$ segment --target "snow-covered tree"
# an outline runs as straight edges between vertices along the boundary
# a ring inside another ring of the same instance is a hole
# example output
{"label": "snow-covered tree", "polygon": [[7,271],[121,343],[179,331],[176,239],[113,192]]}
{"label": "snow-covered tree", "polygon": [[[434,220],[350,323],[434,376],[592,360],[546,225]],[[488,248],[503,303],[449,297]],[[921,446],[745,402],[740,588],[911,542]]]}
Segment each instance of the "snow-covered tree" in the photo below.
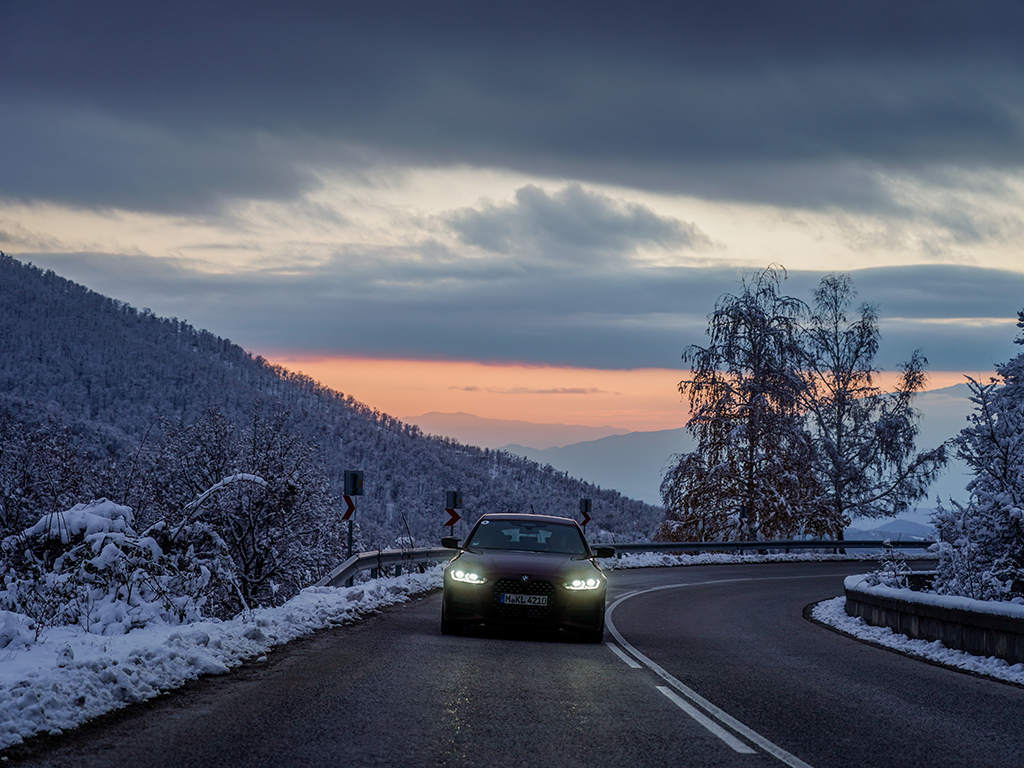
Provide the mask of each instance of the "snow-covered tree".
{"label": "snow-covered tree", "polygon": [[713,474],[715,470],[725,471],[725,465],[709,467],[699,450],[677,457],[677,463],[668,469],[661,484],[661,493],[667,512],[666,517],[655,533],[655,541],[724,541],[740,534],[740,521],[735,510],[721,503],[720,494]]}
{"label": "snow-covered tree", "polygon": [[0,537],[16,534],[43,515],[72,507],[82,499],[91,499],[111,494],[113,466],[108,455],[82,444],[70,426],[58,423],[52,415],[36,425],[19,421],[0,401]]}
{"label": "snow-covered tree", "polygon": [[[975,410],[969,418],[969,424],[956,439],[956,453],[970,467],[974,476],[967,486],[969,497],[966,503],[950,502],[950,507],[941,506],[932,518],[941,539],[939,574],[936,588],[942,592],[989,600],[1024,599],[1024,353],[997,367],[997,376],[984,384],[969,378]],[[1024,310],[1018,316],[1018,327],[1024,329]],[[1024,344],[1023,334],[1014,343]]]}
{"label": "snow-covered tree", "polygon": [[238,430],[215,408],[191,424],[170,426],[160,459],[167,469],[165,479],[150,491],[158,496],[165,515],[151,530],[166,552],[189,551],[214,563],[214,577],[220,581],[216,596],[218,608],[229,613],[239,609],[269,604],[292,596],[343,559],[339,508],[331,496],[325,471],[313,447],[298,437],[285,410],[267,415],[261,407],[255,407],[248,423]]}
{"label": "snow-covered tree", "polygon": [[209,574],[200,561],[189,559],[180,564],[167,558],[152,536],[135,532],[133,510],[103,499],[42,515],[33,525],[0,541],[0,608],[29,618],[37,635],[55,625],[78,625],[87,631],[102,634],[120,634],[155,621],[174,623],[198,619]]}
{"label": "snow-covered tree", "polygon": [[921,498],[946,461],[945,446],[917,453],[914,446],[918,429],[912,402],[924,384],[925,358],[917,351],[904,366],[895,392],[884,393],[874,382],[879,372],[874,363],[880,337],[876,307],[862,303],[855,318],[848,317],[856,294],[849,275],[831,274],[824,277],[814,292],[814,307],[804,329],[802,374],[806,379],[801,406],[807,417],[814,444],[814,474],[821,493],[815,516],[808,521],[808,532],[840,538],[853,517],[876,518],[900,514],[914,501]]}

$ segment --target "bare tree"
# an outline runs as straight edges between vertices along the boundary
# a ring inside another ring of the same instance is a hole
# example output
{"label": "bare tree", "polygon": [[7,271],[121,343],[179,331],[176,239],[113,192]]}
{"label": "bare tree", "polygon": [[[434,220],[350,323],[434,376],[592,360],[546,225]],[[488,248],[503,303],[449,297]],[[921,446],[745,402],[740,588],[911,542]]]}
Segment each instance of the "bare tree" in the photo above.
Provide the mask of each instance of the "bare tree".
{"label": "bare tree", "polygon": [[851,278],[841,273],[824,276],[814,293],[814,307],[803,335],[803,374],[806,384],[801,389],[801,408],[806,414],[814,446],[814,475],[820,494],[815,514],[809,522],[809,532],[842,538],[843,531],[854,517],[875,518],[899,514],[924,495],[930,483],[946,463],[945,446],[916,453],[917,416],[912,406],[914,397],[924,387],[926,360],[917,350],[904,365],[895,392],[885,393],[875,384],[878,371],[874,363],[880,337],[876,307],[862,303],[854,318],[849,315],[856,295]]}
{"label": "bare tree", "polygon": [[712,528],[721,536],[723,512],[730,521],[731,535],[742,538],[787,536],[799,532],[818,493],[813,483],[811,443],[799,408],[805,383],[796,370],[802,359],[800,345],[800,319],[807,306],[797,299],[780,294],[779,287],[785,271],[772,267],[743,282],[740,293],[720,296],[709,319],[707,347],[690,346],[682,356],[692,366],[692,377],[679,383],[679,391],[689,399],[692,415],[686,427],[699,442],[695,454],[682,455],[661,488],[670,519],[692,529],[693,521],[713,521]]}

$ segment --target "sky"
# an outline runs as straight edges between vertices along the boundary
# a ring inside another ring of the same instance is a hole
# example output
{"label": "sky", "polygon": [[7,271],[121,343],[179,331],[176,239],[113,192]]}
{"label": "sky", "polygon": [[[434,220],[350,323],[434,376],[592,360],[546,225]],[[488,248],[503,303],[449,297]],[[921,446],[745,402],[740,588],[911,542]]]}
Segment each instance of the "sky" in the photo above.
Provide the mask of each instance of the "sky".
{"label": "sky", "polygon": [[1016,314],[1024,302],[1024,6],[1017,2],[815,2],[615,3],[205,2],[155,3],[4,0],[0,10],[0,250],[143,309],[190,322],[401,418],[438,410],[537,421],[654,429],[682,426],[687,415],[678,393],[684,347],[701,343],[716,297],[737,290],[741,278],[776,263],[788,271],[783,291],[806,300],[822,275],[849,271],[862,301],[877,305],[883,334],[877,363],[890,372],[920,348],[937,388],[988,372],[1015,353]]}

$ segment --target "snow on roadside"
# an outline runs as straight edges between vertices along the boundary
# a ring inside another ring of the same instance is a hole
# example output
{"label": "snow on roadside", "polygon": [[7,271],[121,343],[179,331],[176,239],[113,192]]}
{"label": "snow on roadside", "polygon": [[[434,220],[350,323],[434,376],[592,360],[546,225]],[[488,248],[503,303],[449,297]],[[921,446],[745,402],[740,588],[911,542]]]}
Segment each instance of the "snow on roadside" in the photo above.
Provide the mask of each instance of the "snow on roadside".
{"label": "snow on roadside", "polygon": [[[852,551],[846,554],[833,554],[819,551],[795,553],[751,554],[717,553],[681,554],[647,553],[623,554],[613,559],[601,560],[600,565],[607,570],[655,567],[666,567],[719,564],[796,562],[821,561],[861,561],[877,563],[879,558],[879,550]],[[904,560],[935,560],[935,555],[924,551],[904,552]]]}
{"label": "snow on roadside", "polygon": [[18,642],[0,650],[0,749],[39,733],[59,733],[99,715],[150,698],[206,674],[223,674],[247,660],[262,660],[273,647],[323,628],[348,623],[390,605],[404,602],[416,595],[441,586],[443,566],[436,566],[424,573],[379,579],[349,588],[309,587],[280,607],[255,610],[229,621],[208,620],[182,625],[154,624],[116,637],[89,634],[79,627],[56,627],[46,630],[40,641],[27,645]]}
{"label": "snow on roadside", "polygon": [[845,611],[845,596],[840,596],[818,603],[812,610],[811,616],[822,623],[858,638],[914,656],[948,666],[1006,681],[1024,685],[1024,664],[1011,665],[1004,660],[993,657],[981,657],[948,648],[940,642],[912,639],[897,633],[887,627],[878,627],[867,624],[861,618],[848,616]]}

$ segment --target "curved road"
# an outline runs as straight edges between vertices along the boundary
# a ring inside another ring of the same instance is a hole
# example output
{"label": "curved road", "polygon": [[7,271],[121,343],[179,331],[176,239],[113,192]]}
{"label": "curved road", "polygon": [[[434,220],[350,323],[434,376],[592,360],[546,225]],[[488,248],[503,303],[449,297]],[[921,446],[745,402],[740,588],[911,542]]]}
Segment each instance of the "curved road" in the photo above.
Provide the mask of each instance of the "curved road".
{"label": "curved road", "polygon": [[294,643],[230,675],[204,681],[54,739],[41,740],[9,753],[9,764],[30,766],[246,766],[584,766],[857,766],[1024,766],[1024,690],[930,665],[841,636],[803,619],[805,605],[841,594],[843,576],[865,570],[863,564],[805,563],[715,566],[611,572],[607,644],[583,645],[568,637],[469,630],[463,637],[442,637],[438,631],[439,593],[389,611],[354,626],[327,631]]}

